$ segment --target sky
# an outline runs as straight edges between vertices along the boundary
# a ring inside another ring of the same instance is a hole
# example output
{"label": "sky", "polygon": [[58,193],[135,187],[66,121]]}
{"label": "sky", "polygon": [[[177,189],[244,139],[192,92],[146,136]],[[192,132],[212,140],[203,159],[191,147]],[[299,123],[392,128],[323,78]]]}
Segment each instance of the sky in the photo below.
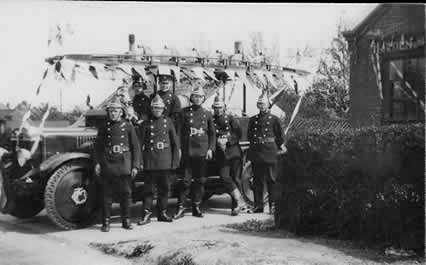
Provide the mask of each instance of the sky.
{"label": "sky", "polygon": [[[219,49],[231,55],[234,41],[247,42],[250,32],[263,32],[266,44],[275,39],[279,41],[283,65],[288,58],[284,57],[289,49],[302,49],[307,45],[316,49],[326,48],[336,33],[338,23],[340,19],[347,28],[351,29],[365,17],[377,4],[312,4],[281,3],[277,4],[207,3],[165,3],[133,2],[21,1],[16,2],[9,0],[0,2],[0,25],[2,60],[0,64],[0,73],[2,80],[0,87],[1,103],[10,102],[12,106],[23,100],[36,103],[48,101],[55,105],[59,104],[62,90],[62,102],[65,109],[84,103],[87,93],[91,95],[95,104],[107,96],[119,84],[112,82],[95,80],[89,76],[79,76],[77,84],[60,82],[49,75],[43,83],[39,97],[34,96],[47,65],[44,61],[45,57],[66,53],[122,53],[128,51],[128,34],[135,34],[137,43],[141,42],[151,47],[155,52],[159,52],[164,45],[172,46],[182,52],[193,47],[202,47],[207,48],[209,39],[211,50]],[[62,47],[54,43],[48,47],[49,29],[58,24],[64,26],[68,24],[74,33],[65,35]]]}

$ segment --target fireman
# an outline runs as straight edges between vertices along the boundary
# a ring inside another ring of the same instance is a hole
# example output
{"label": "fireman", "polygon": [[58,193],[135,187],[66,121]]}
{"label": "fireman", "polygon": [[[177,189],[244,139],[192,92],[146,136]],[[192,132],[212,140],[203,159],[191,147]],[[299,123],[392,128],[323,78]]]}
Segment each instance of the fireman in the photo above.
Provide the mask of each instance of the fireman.
{"label": "fireman", "polygon": [[225,104],[217,95],[212,106],[214,113],[213,120],[214,122],[217,142],[214,157],[215,155],[215,160],[219,168],[219,173],[226,186],[227,191],[230,195],[232,199],[231,211],[231,215],[235,216],[238,215],[241,210],[249,212],[247,206],[242,198],[239,190],[242,167],[242,152],[239,143],[242,133],[241,127],[236,119],[231,115],[225,113]]}
{"label": "fireman", "polygon": [[276,196],[276,182],[277,154],[280,148],[282,152],[286,152],[286,148],[284,144],[282,129],[278,117],[270,113],[269,108],[269,102],[266,93],[262,93],[257,102],[259,113],[249,119],[247,135],[250,142],[250,145],[248,153],[248,158],[252,163],[252,167],[254,175],[254,197],[255,207],[253,211],[257,213],[263,212],[263,183],[266,178],[268,193],[270,194],[269,201],[270,213],[273,213],[275,205]]}
{"label": "fireman", "polygon": [[124,107],[119,99],[111,101],[107,106],[107,110],[108,120],[98,129],[98,133],[95,144],[95,172],[97,176],[101,176],[101,180],[103,196],[103,214],[102,232],[108,232],[110,228],[110,223],[111,209],[114,195],[118,195],[120,204],[120,210],[122,221],[122,227],[126,229],[133,229],[130,220],[131,188],[132,179],[136,176],[138,170],[140,158],[140,148],[138,138],[132,124],[124,119]]}
{"label": "fireman", "polygon": [[[180,135],[181,127],[181,120],[182,110],[179,98],[174,94],[172,90],[173,84],[175,81],[169,70],[167,73],[158,71],[159,90],[158,93],[162,99],[165,105],[163,115],[171,118],[174,124],[177,134]],[[152,95],[151,98],[152,98],[156,95]]]}
{"label": "fireman", "polygon": [[144,93],[144,89],[146,89],[146,84],[144,84],[141,77],[137,77],[133,82],[133,88],[135,92],[135,96],[133,97],[132,104],[134,110],[137,114],[139,121],[142,121],[146,119],[149,114],[150,110],[150,100],[148,96]]}
{"label": "fireman", "polygon": [[155,185],[158,191],[157,207],[159,211],[157,218],[158,221],[167,222],[172,222],[172,218],[167,215],[167,208],[169,188],[170,185],[169,180],[170,170],[176,169],[179,165],[181,155],[180,142],[176,133],[172,120],[168,117],[164,116],[163,112],[165,105],[160,96],[156,94],[151,103],[151,114],[147,120],[141,124],[140,141],[143,152],[143,167],[145,175],[144,182],[145,190],[143,204],[144,209],[142,217],[138,224],[139,226],[150,223],[152,212],[152,204]]}
{"label": "fireman", "polygon": [[174,218],[177,219],[183,217],[186,209],[186,198],[189,194],[190,188],[192,185],[192,215],[198,217],[203,217],[200,207],[204,190],[204,184],[206,179],[207,169],[207,160],[212,159],[216,141],[214,123],[211,113],[201,106],[205,99],[204,89],[200,86],[192,91],[190,98],[192,105],[183,109],[183,116],[181,136],[183,159],[184,174],[180,184],[178,203],[178,208]]}

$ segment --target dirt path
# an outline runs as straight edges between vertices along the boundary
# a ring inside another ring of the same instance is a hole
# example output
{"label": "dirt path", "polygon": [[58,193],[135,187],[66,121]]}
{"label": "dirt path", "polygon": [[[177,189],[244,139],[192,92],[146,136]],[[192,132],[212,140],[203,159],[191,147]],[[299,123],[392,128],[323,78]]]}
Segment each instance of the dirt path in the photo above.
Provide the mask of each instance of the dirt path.
{"label": "dirt path", "polygon": [[[69,231],[60,230],[53,225],[44,212],[29,220],[19,220],[12,217],[0,214],[0,265],[77,265],[82,264],[117,265],[244,265],[288,264],[293,265],[358,265],[363,264],[380,265],[391,264],[377,253],[356,248],[343,242],[318,239],[311,239],[296,237],[284,231],[270,230],[273,224],[270,214],[243,214],[237,217],[230,217],[228,208],[229,201],[227,197],[213,198],[209,203],[205,218],[196,218],[189,215],[170,224],[157,222],[155,217],[151,224],[128,231],[121,229],[119,219],[115,219],[110,233],[99,232],[100,224],[85,229]],[[424,264],[413,260],[391,262],[392,265]],[[136,204],[132,209],[132,214],[137,218],[141,206]]]}

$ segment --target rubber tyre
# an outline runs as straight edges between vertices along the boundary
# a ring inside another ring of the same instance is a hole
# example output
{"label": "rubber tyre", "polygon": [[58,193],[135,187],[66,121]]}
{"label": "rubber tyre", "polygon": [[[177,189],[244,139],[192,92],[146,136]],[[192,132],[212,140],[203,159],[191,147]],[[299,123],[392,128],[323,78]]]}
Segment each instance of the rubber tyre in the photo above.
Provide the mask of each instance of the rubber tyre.
{"label": "rubber tyre", "polygon": [[[58,226],[66,230],[82,228],[91,224],[96,220],[100,213],[100,189],[95,177],[90,168],[91,162],[83,160],[77,160],[68,162],[59,167],[50,177],[45,188],[44,198],[46,211],[50,219]],[[81,205],[76,205],[70,197],[75,187],[84,187],[87,192],[87,201]]]}

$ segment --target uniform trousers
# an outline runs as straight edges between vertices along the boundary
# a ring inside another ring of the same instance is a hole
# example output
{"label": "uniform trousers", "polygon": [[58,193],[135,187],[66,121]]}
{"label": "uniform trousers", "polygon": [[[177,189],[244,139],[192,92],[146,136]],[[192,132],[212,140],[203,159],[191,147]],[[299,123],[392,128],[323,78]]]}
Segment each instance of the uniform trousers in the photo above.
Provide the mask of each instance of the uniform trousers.
{"label": "uniform trousers", "polygon": [[264,188],[263,184],[266,179],[267,188],[269,195],[269,203],[272,204],[277,197],[276,192],[277,194],[276,181],[276,167],[277,169],[276,163],[272,164],[266,163],[252,163],[252,166],[254,178],[254,200],[256,208],[264,208],[263,193]]}
{"label": "uniform trousers", "polygon": [[132,179],[130,175],[124,175],[120,176],[107,176],[102,179],[103,207],[103,218],[111,218],[111,207],[112,209],[113,198],[116,198],[120,204],[120,212],[121,218],[130,218],[131,193],[132,191],[131,187],[132,183]]}
{"label": "uniform trousers", "polygon": [[219,168],[219,174],[221,178],[224,182],[225,184],[225,188],[228,193],[232,192],[236,188],[240,187],[241,177],[242,167],[242,163],[241,159],[231,159],[233,160],[228,160],[220,161],[217,163]]}
{"label": "uniform trousers", "polygon": [[169,187],[170,186],[169,181],[169,170],[154,170],[145,172],[144,185],[145,194],[144,195],[144,209],[152,212],[152,205],[155,188],[157,188],[157,206],[160,211],[167,210],[168,199]]}
{"label": "uniform trousers", "polygon": [[[217,162],[219,169],[219,174],[221,178],[225,185],[225,189],[227,193],[231,193],[232,191],[241,187],[242,160],[239,158],[235,159],[227,160],[224,159],[220,161]],[[232,197],[232,208],[235,208],[237,206],[237,202]]]}
{"label": "uniform trousers", "polygon": [[207,166],[207,161],[204,156],[202,157],[188,157],[184,162],[184,171],[183,178],[180,183],[180,187],[179,196],[178,200],[179,204],[184,204],[188,196],[190,191],[192,195],[192,203],[201,203],[204,192],[204,184],[206,180]]}

